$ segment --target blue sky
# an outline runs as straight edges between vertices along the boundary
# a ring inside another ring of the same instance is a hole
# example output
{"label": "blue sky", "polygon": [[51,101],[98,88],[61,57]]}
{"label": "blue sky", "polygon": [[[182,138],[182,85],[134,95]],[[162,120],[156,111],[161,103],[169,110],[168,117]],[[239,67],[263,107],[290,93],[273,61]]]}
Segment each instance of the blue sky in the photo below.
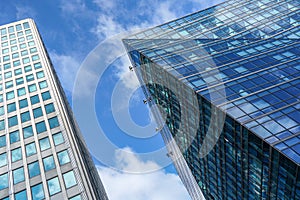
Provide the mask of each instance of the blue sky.
{"label": "blue sky", "polygon": [[[36,23],[64,89],[71,104],[74,97],[73,88],[76,76],[82,63],[95,48],[102,42],[111,38],[118,34],[141,28],[145,28],[154,26],[222,2],[222,0],[207,1],[203,0],[155,0],[151,1],[143,0],[85,0],[24,0],[20,1],[13,0],[0,4],[0,24],[4,24],[29,17],[34,19]],[[185,199],[189,198],[172,165],[168,166],[161,166],[155,156],[147,160],[140,158],[141,154],[155,151],[164,147],[161,137],[154,130],[148,134],[149,128],[144,129],[139,138],[126,133],[117,125],[112,112],[111,104],[112,92],[120,79],[124,87],[131,91],[135,88],[137,81],[134,74],[128,71],[128,59],[124,56],[110,63],[100,80],[96,85],[95,98],[95,111],[98,122],[106,136],[117,148],[131,152],[132,154],[126,154],[122,151],[115,150],[111,156],[115,166],[96,160],[99,156],[95,155],[95,159],[99,172],[111,200],[126,199],[174,199]],[[152,122],[147,106],[142,103],[143,96],[140,90],[136,90],[131,97],[127,106],[131,117],[137,125],[145,126]],[[84,124],[79,120],[79,126],[85,131]],[[126,173],[125,171],[142,172],[138,174]],[[147,170],[160,169],[150,173],[146,173]],[[106,151],[100,148],[94,151]],[[80,119],[86,116],[75,116]],[[117,168],[117,171],[109,167]]]}

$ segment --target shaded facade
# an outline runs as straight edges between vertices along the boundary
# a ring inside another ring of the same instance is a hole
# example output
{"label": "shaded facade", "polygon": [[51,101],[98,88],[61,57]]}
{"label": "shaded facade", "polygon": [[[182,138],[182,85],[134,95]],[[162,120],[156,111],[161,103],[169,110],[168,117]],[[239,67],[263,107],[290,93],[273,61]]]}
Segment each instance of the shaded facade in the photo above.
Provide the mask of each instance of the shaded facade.
{"label": "shaded facade", "polygon": [[[166,124],[161,133],[166,143],[170,142],[173,138],[185,161],[174,156],[174,163],[182,180],[193,199],[199,199],[202,195],[207,199],[300,199],[300,178],[298,174],[300,161],[300,50],[300,27],[300,2],[293,0],[282,1],[274,0],[250,1],[240,1],[230,0],[218,5],[133,35],[124,40],[129,56],[146,95],[154,98],[152,102],[163,106],[167,116]],[[168,152],[176,154],[175,147],[171,145]]]}
{"label": "shaded facade", "polygon": [[0,51],[1,65],[0,84],[0,199],[6,200],[11,199],[18,200],[35,199],[68,199],[72,200],[89,199],[108,199],[96,169],[75,121],[63,91],[35,24],[30,18],[1,26],[0,25],[1,44]]}

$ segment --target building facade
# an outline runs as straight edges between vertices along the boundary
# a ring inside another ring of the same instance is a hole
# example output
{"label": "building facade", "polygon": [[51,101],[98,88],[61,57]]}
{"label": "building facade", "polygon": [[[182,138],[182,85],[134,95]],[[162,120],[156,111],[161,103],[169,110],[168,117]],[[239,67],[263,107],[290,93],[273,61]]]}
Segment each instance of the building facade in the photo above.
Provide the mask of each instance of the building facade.
{"label": "building facade", "polygon": [[72,113],[43,43],[33,19],[26,19],[20,21],[0,26],[1,43],[0,52],[0,155],[0,199],[4,200],[49,199],[68,199],[72,200],[89,199],[108,199],[98,174],[79,130],[73,117]]}
{"label": "building facade", "polygon": [[300,2],[296,0],[251,0],[230,0],[223,3],[133,35],[123,40],[135,71],[143,87],[145,95],[153,99],[150,104],[159,104],[167,114],[166,122],[161,132],[179,174],[189,193],[193,199],[257,199],[300,199],[300,92]]}

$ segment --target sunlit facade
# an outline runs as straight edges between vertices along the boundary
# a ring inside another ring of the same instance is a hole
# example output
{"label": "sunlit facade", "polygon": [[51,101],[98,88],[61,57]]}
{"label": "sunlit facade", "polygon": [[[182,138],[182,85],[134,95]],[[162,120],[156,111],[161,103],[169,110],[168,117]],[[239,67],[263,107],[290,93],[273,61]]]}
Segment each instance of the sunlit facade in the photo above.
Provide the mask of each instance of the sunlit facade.
{"label": "sunlit facade", "polygon": [[0,52],[0,196],[0,200],[53,199],[68,199],[72,200],[89,199],[107,199],[104,189],[83,139],[75,122],[63,91],[53,68],[34,21],[27,19],[5,25],[0,26],[1,43]]}
{"label": "sunlit facade", "polygon": [[[202,195],[207,199],[300,199],[300,178],[299,174],[300,158],[300,30],[300,2],[296,0],[261,0],[255,1],[241,0],[230,0],[221,4],[133,35],[123,40],[135,71],[143,87],[146,96],[150,96],[154,100],[148,103],[162,105],[167,115],[166,126],[160,131],[167,144],[171,134],[185,160],[172,159],[182,180],[193,199],[199,199]],[[169,146],[169,156],[175,153]],[[202,154],[205,150],[210,152],[206,155]]]}

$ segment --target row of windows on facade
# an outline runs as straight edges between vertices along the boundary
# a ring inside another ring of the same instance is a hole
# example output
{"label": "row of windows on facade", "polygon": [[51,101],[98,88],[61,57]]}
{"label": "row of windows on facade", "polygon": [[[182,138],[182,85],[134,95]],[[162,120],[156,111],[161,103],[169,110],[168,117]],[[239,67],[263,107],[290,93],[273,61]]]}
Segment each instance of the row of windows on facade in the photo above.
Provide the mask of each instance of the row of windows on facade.
{"label": "row of windows on facade", "polygon": [[[32,126],[27,126],[22,129],[23,131],[23,135],[24,139],[33,136],[33,131]],[[20,138],[19,131],[14,131],[9,133],[10,139],[10,143],[14,143],[20,140]],[[49,125],[51,129],[56,127],[60,125],[59,124],[57,118],[57,117],[53,117],[48,120],[49,124]],[[33,115],[35,119],[44,115],[40,106],[39,108],[33,109]],[[18,124],[17,117],[18,116],[14,116],[9,118],[8,119],[8,120],[9,128]],[[30,116],[29,111],[28,111],[21,114],[21,123],[25,122],[30,121]],[[53,104],[54,103],[50,103],[45,106],[46,113],[49,114],[55,111]],[[44,122],[43,125],[36,125],[37,131],[37,133],[40,133],[44,131],[46,127]],[[8,106],[10,110],[15,110],[15,103],[11,104],[8,105]],[[2,131],[3,129],[0,126],[0,128]],[[2,125],[1,122],[0,125]],[[1,148],[1,143],[0,146]]]}
{"label": "row of windows on facade", "polygon": [[[14,131],[9,134],[9,140],[10,144],[16,143],[16,142],[20,141],[21,136],[20,135],[19,131]],[[45,150],[50,148],[50,143],[48,137],[40,139],[39,143],[41,151]],[[32,128],[32,126],[28,126],[24,128],[23,129],[23,138],[26,139],[32,137],[34,134]],[[61,133],[58,133],[53,135],[53,140],[55,145],[59,145],[60,144],[64,141],[62,136]],[[34,144],[31,143],[31,144],[26,145],[26,155],[28,156],[32,155],[32,149],[36,149]],[[1,137],[0,135],[0,148],[5,147],[6,147],[6,135],[2,135]],[[19,150],[15,151],[17,152],[21,151]],[[16,154],[18,153],[13,153]],[[1,168],[1,163],[0,166]]]}
{"label": "row of windows on facade", "polygon": [[[4,65],[3,63],[4,69],[4,70],[9,69],[11,67],[11,63],[7,61],[10,61],[10,56],[8,55],[6,56],[4,56],[3,59]],[[12,63],[14,67],[17,67],[21,65],[21,62],[18,58],[16,61],[15,59]],[[34,62],[39,60],[40,59],[38,54],[31,56],[31,61]],[[28,57],[24,58],[22,60],[23,65],[24,64],[29,64],[30,62],[30,58]]]}
{"label": "row of windows on facade", "polygon": [[[5,35],[1,37],[1,42],[8,41],[9,38],[10,41],[10,45],[15,44],[13,40],[15,40],[17,36],[18,40],[19,44],[20,43],[25,41],[24,32],[24,31],[19,31],[18,30],[17,35],[14,33],[8,34],[10,35]],[[25,33],[27,41],[28,40],[34,39],[33,38],[33,36],[31,34],[31,30],[26,30]]]}
{"label": "row of windows on facade", "polygon": [[34,43],[33,36],[30,34],[29,36],[27,33],[26,40],[25,42],[25,37],[21,37],[17,39],[10,40],[9,42],[7,41],[3,41],[1,44],[2,54],[4,55],[9,53],[9,46],[12,53],[18,50],[26,49],[27,47],[30,48],[35,46],[35,41]]}
{"label": "row of windows on facade", "polygon": [[[25,79],[27,83],[30,83],[30,82],[35,80],[34,74],[31,73],[27,75]],[[14,87],[14,81],[12,80],[5,82],[5,89],[8,89]],[[22,77],[18,78],[16,78],[15,81],[16,86],[18,86],[24,84],[24,78]],[[45,77],[45,75],[43,71],[39,71],[41,72],[37,72],[36,75],[37,79],[41,79],[41,78]],[[40,82],[39,85],[40,89],[42,89],[46,87],[45,85],[47,84]],[[18,95],[23,95],[25,94],[21,92],[23,91],[18,89],[17,91]],[[0,91],[4,90],[3,89],[3,85],[1,83],[0,85]],[[5,74],[5,77],[7,77],[8,74]],[[45,80],[44,82],[46,82]],[[28,85],[30,84],[26,84]]]}
{"label": "row of windows on facade", "polygon": [[[21,54],[21,57],[24,57],[28,55],[28,54],[30,51],[30,54],[33,54],[37,52],[37,48],[36,47],[30,48],[29,47],[29,52],[28,51],[27,49],[19,51],[20,52],[15,52],[19,49],[15,46],[13,46],[10,48],[11,50],[11,59],[15,59],[20,57]],[[10,53],[9,50],[9,48],[4,48],[2,51],[2,53],[3,55],[8,54]],[[3,57],[2,60],[4,59]]]}
{"label": "row of windows on facade", "polygon": [[[47,187],[49,192],[49,196],[52,196],[62,191],[61,185],[58,177],[54,177],[46,181],[47,183]],[[31,187],[31,190],[32,200],[38,200],[45,199],[45,194],[43,186],[43,184],[41,183]],[[63,179],[65,188],[68,189],[72,187],[77,185],[77,182],[73,171],[70,171],[63,174]],[[28,199],[26,189],[22,191],[15,194],[15,200],[26,200]],[[1,182],[8,181],[8,175],[3,176],[2,174],[2,178],[0,175],[0,180]],[[79,194],[76,196],[69,199],[71,200],[75,200],[81,199]],[[17,171],[19,172],[14,172],[17,173],[21,178],[20,174],[25,173],[21,170]],[[8,197],[3,200],[9,199]]]}
{"label": "row of windows on facade", "polygon": [[[14,66],[19,66],[21,63],[21,61],[18,59],[16,58],[19,58],[19,53],[14,53],[10,56],[11,55],[6,55],[2,57],[3,64],[4,63],[5,63],[11,60],[11,59],[15,61],[13,61]],[[22,63],[24,64],[26,64],[30,63],[30,57],[24,57],[26,58],[22,58]],[[37,55],[33,55],[32,54],[31,59],[33,62],[39,60],[39,56],[36,54]]]}
{"label": "row of windows on facade", "polygon": [[[10,91],[5,93],[6,99],[7,100],[11,100],[15,98],[15,91]],[[32,93],[37,91],[37,87],[35,83],[27,86],[29,93]],[[25,87],[23,87],[18,89],[17,88],[16,94],[17,92],[18,97],[22,96],[26,94],[26,90]],[[44,89],[48,87],[48,85],[46,81],[42,81],[38,83],[39,87],[41,90]],[[3,95],[0,95],[0,103],[3,102]]]}
{"label": "row of windows on facade", "polygon": [[[26,30],[24,29],[29,29],[30,27],[28,22],[25,22],[22,24],[18,24],[14,26],[10,26],[6,28],[7,27],[1,28],[1,35],[6,35],[8,33],[12,33],[16,31],[21,31],[22,29]],[[23,25],[23,28],[22,26]]]}
{"label": "row of windows on facade", "polygon": [[[11,68],[11,63],[7,63],[3,64],[3,69],[6,70]],[[34,63],[34,65],[33,63],[34,69],[38,69],[42,68],[41,64],[39,61],[38,63]],[[20,62],[15,62],[17,63],[13,63],[13,67],[17,67],[20,66]],[[28,65],[27,65],[25,66],[24,67],[24,71],[26,66],[27,69],[28,67],[27,71],[28,69],[30,72],[30,68],[32,71],[32,67]],[[20,72],[16,72],[16,70],[22,69],[20,68],[18,69],[13,70],[15,71],[15,75],[17,73],[18,76]],[[2,70],[1,64],[0,67]]]}
{"label": "row of windows on facade", "polygon": [[[41,133],[46,131],[47,130],[46,126],[45,121],[35,122],[36,131],[37,133]],[[58,118],[57,117],[53,117],[48,119],[49,127],[52,129],[59,126]],[[12,127],[18,125],[18,118],[17,116],[13,116],[13,117],[8,118],[8,127]],[[29,111],[28,111],[21,114],[21,122],[23,123],[29,121],[30,121],[30,115]],[[0,122],[0,131],[5,129],[5,122],[6,121],[2,120]],[[43,116],[41,111],[40,108],[36,109],[38,116]]]}
{"label": "row of windows on facade", "polygon": [[[0,38],[3,40],[1,44],[1,47],[4,48],[9,46],[16,47],[17,47],[17,43],[19,43],[19,45],[20,49],[21,49],[25,48],[26,44],[25,41],[25,37],[19,37],[17,41],[17,39],[12,39],[9,41],[5,41],[5,38],[4,37]],[[32,39],[33,39],[33,37],[30,33],[32,32],[29,30],[27,31],[26,32],[26,40],[28,41],[27,43],[29,47],[34,46],[35,43],[34,42]],[[12,38],[15,38],[15,36],[12,36]],[[16,49],[11,49],[14,50],[18,50]]]}
{"label": "row of windows on facade", "polygon": [[[28,174],[29,178],[31,178],[40,175],[41,171],[40,168],[39,161],[34,161],[36,162],[29,163],[27,167],[28,169]],[[13,173],[13,184],[17,184],[25,181],[24,167],[23,167],[13,170],[12,175]],[[43,168],[46,172],[50,170],[55,169],[55,163],[53,155],[42,158]],[[64,165],[70,162],[70,158],[66,149],[62,151],[57,153],[58,161],[60,166]],[[74,172],[69,172],[62,175],[66,184],[67,189],[71,187],[76,184],[75,178],[72,174],[71,181],[69,175],[64,175]],[[22,159],[22,155],[21,148],[17,148],[11,152],[12,156],[11,161],[15,162]],[[35,143],[27,144],[25,148],[26,150],[26,157],[33,155],[37,153]],[[0,190],[4,189],[8,187],[8,174],[7,173],[0,175]],[[51,148],[50,143],[48,137],[40,140],[39,142],[41,151]],[[61,133],[53,134],[53,140],[55,145],[59,145],[65,142]],[[0,155],[0,167],[7,165],[6,153]],[[53,193],[50,188],[49,190],[50,195],[56,194],[56,193],[61,191],[60,189]],[[0,139],[1,144],[4,145],[6,144]],[[66,181],[66,177],[68,178]]]}
{"label": "row of windows on facade", "polygon": [[[26,65],[26,66],[16,69],[12,71],[6,71],[4,74],[4,79],[7,80],[12,78],[14,74],[16,80],[16,84],[18,85],[23,83],[22,80],[24,81],[20,75],[22,75],[24,70],[24,74],[28,74],[28,72],[32,72],[32,66],[30,65]],[[36,72],[36,77],[39,79],[44,77],[45,76],[43,71],[39,71],[41,72]],[[42,68],[41,64],[39,63],[35,63],[34,65],[34,69],[37,70]],[[8,66],[4,66],[6,70],[11,68],[9,64]],[[3,80],[2,74],[0,74],[0,81]],[[26,78],[27,80],[27,75]]]}
{"label": "row of windows on facade", "polygon": [[[18,119],[17,115],[8,118],[8,127],[12,127],[18,125]],[[23,123],[31,120],[30,114],[29,111],[25,111],[27,112],[20,113],[21,122]],[[40,123],[36,123],[36,128],[38,133],[40,133],[46,130],[45,122],[38,122]],[[53,117],[55,118],[48,119],[49,125],[51,128],[55,128],[59,125],[58,122],[57,117]],[[34,109],[33,110],[33,117],[36,118],[43,116],[43,112],[41,107],[38,108]],[[46,114],[49,114],[55,111],[55,109],[53,103],[52,103],[45,105],[45,110]],[[7,105],[7,113],[11,112],[16,111],[16,103],[12,103]],[[19,101],[19,109],[24,108],[28,106],[28,103],[27,99],[23,99]],[[39,102],[39,98],[38,95],[33,95],[35,96],[30,97],[31,103],[33,105]],[[0,130],[4,130],[5,128],[5,120],[0,120]],[[49,97],[50,96],[49,92],[47,92],[42,94],[43,99],[45,99]],[[3,107],[4,106],[0,107],[0,116],[5,114],[4,113],[4,109]]]}
{"label": "row of windows on facade", "polygon": [[[17,161],[22,160],[22,149],[20,146],[19,148],[13,149],[11,152],[11,159],[10,159],[12,163]],[[35,142],[33,142],[26,145],[25,144],[26,157],[29,157],[37,154],[37,150]],[[55,166],[53,156],[48,156],[50,157],[43,158],[44,167],[45,171],[48,171],[55,168]],[[64,151],[57,153],[60,165],[67,164],[70,160],[66,149]],[[44,151],[50,149],[51,145],[48,137],[46,137],[39,140],[40,151]],[[57,133],[52,136],[54,143],[55,146],[65,143],[63,138],[62,133]],[[7,152],[0,154],[0,167],[6,166],[8,163],[7,156]],[[35,173],[33,172],[29,172],[29,174]],[[29,178],[33,177],[31,174]],[[2,140],[2,144],[5,144]],[[31,166],[31,164],[28,165]]]}
{"label": "row of windows on facade", "polygon": [[[18,100],[19,108],[20,109],[22,109],[28,107],[28,101],[26,97],[25,99]],[[31,105],[34,105],[41,102],[40,101],[39,95],[35,95],[30,97],[30,101]],[[47,101],[47,100],[51,99],[51,96],[49,91],[48,91],[41,93],[42,99],[43,101]],[[7,105],[7,113],[9,113],[15,111],[14,106],[15,108],[16,103],[11,103]],[[0,107],[0,117],[4,112],[4,108],[2,107],[4,106]],[[3,100],[4,99],[0,98],[0,102],[3,102]]]}

